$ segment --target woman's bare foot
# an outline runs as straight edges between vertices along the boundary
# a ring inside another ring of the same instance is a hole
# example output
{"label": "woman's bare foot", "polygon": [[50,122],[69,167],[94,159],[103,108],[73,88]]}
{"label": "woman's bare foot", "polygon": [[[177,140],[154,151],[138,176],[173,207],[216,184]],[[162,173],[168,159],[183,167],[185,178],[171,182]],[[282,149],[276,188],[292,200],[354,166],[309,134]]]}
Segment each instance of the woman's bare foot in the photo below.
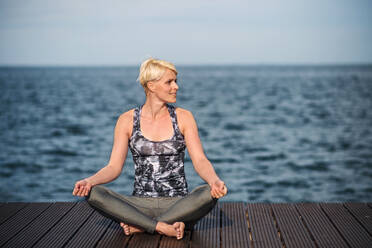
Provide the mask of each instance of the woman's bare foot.
{"label": "woman's bare foot", "polygon": [[185,225],[183,222],[176,222],[172,225],[168,224],[164,222],[158,222],[156,226],[156,230],[158,233],[166,235],[166,236],[175,237],[178,239],[182,239],[183,238]]}
{"label": "woman's bare foot", "polygon": [[141,229],[133,226],[131,226],[122,222],[121,221],[120,225],[123,229],[125,234],[128,235],[132,235],[130,234],[143,232],[145,231]]}

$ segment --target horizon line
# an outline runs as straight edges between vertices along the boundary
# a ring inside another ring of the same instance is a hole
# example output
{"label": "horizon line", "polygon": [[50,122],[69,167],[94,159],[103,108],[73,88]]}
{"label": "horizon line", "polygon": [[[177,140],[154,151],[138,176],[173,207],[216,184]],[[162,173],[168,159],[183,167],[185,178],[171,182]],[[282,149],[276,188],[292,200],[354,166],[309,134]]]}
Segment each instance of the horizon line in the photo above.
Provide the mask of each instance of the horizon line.
{"label": "horizon line", "polygon": [[[218,63],[172,63],[179,67],[193,67],[195,66],[202,67],[217,66],[215,67],[224,66],[283,66],[300,66],[298,67],[305,66],[372,66],[372,61],[370,62],[328,62],[316,63],[312,62],[296,63],[288,63],[284,62],[274,63]],[[140,66],[140,63],[136,64],[132,63],[125,63],[121,64],[0,64],[0,68],[9,67],[57,67],[55,68],[62,67],[136,67]]]}

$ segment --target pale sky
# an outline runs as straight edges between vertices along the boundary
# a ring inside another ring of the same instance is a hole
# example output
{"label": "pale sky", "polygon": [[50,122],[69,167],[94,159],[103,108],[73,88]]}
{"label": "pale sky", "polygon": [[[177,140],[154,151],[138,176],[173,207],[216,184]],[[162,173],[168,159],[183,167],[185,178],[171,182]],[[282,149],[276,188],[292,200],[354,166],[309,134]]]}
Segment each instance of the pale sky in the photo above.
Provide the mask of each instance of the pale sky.
{"label": "pale sky", "polygon": [[149,56],[168,60],[178,65],[183,64],[287,64],[372,63],[372,1],[368,0],[245,0],[185,1],[71,0],[0,0],[0,65],[136,65]]}

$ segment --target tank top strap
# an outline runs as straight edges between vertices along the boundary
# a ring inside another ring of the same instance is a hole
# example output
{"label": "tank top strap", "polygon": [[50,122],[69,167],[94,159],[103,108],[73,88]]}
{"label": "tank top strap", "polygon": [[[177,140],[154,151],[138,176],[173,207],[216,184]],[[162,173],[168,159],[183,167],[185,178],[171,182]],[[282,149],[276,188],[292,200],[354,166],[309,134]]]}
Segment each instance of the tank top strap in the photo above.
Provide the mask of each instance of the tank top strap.
{"label": "tank top strap", "polygon": [[133,130],[137,130],[135,131],[139,130],[140,126],[140,107],[136,107],[134,110],[133,121]]}
{"label": "tank top strap", "polygon": [[175,107],[171,105],[168,105],[168,109],[170,114],[171,119],[173,128],[175,132],[175,134],[179,135],[181,134],[180,130],[178,126],[177,117],[175,109]]}

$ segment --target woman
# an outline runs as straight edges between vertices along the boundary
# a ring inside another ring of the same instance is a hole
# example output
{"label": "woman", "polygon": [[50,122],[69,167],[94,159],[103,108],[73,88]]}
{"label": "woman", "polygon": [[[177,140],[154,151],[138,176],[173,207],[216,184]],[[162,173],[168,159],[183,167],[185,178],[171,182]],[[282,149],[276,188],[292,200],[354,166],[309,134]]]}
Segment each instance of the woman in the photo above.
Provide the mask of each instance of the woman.
{"label": "woman", "polygon": [[[212,210],[218,199],[226,195],[227,189],[224,183],[216,174],[210,162],[205,155],[199,137],[196,123],[191,112],[181,108],[175,108],[167,103],[175,103],[178,89],[177,80],[177,71],[174,65],[168,62],[151,58],[141,63],[139,80],[146,93],[146,100],[143,106],[131,110],[119,116],[115,129],[113,146],[111,156],[108,164],[94,175],[85,179],[76,182],[73,192],[75,196],[87,196],[88,203],[104,215],[119,222],[123,228],[126,235],[138,232],[161,233],[179,239],[183,237],[185,228],[192,228],[193,224]],[[120,175],[128,152],[128,146],[132,153],[135,166],[135,178],[133,196],[120,195],[100,185],[113,181]],[[184,170],[184,162],[185,148],[187,148],[195,169],[202,179],[208,183],[198,187],[189,193],[187,187]]]}

